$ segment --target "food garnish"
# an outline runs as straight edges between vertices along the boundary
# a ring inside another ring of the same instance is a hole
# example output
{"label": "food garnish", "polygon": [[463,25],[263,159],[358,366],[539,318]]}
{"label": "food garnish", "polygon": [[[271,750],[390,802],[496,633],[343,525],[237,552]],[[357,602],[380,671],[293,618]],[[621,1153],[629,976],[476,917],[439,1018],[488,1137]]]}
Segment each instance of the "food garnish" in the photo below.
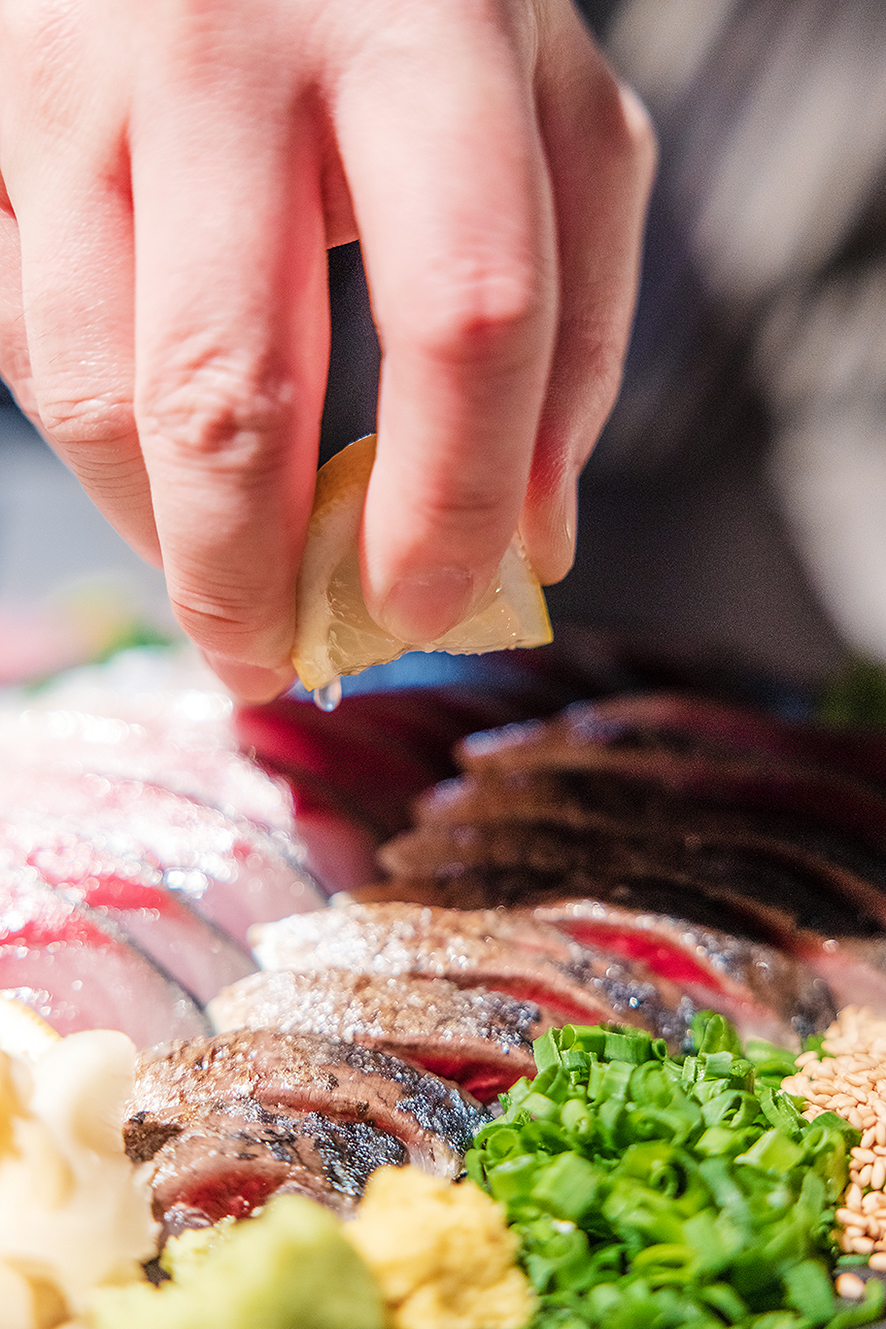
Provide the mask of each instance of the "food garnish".
{"label": "food garnish", "polygon": [[168,1244],[162,1260],[171,1279],[156,1286],[147,1283],[104,1291],[96,1296],[89,1324],[100,1329],[247,1329],[383,1329],[385,1318],[381,1293],[368,1268],[344,1237],[340,1222],[322,1206],[302,1196],[286,1195],[274,1198],[257,1217],[240,1223],[224,1222],[214,1228],[185,1233]]}
{"label": "food garnish", "polygon": [[379,1169],[373,1176],[355,1221],[343,1223],[315,1201],[296,1195],[276,1195],[256,1217],[239,1222],[226,1218],[213,1227],[188,1231],[170,1240],[160,1261],[169,1281],[104,1291],[96,1297],[90,1323],[96,1329],[293,1329],[512,1329],[522,1329],[535,1305],[525,1277],[516,1267],[517,1237],[507,1232],[502,1209],[471,1183],[456,1186],[411,1167]]}
{"label": "food garnish", "polygon": [[129,1039],[115,1031],[88,1031],[49,1041],[47,1048],[30,1062],[0,1050],[0,1321],[5,1329],[48,1329],[84,1312],[96,1287],[143,1278],[141,1262],[155,1254],[156,1234],[145,1180],[124,1154],[122,1132],[123,1104],[131,1089],[135,1049]]}
{"label": "food garnish", "polygon": [[506,552],[493,583],[476,612],[431,643],[413,644],[392,637],[370,618],[364,602],[360,578],[358,544],[364,503],[375,454],[374,434],[354,442],[331,458],[318,472],[312,513],[297,588],[297,619],[292,661],[306,690],[327,690],[339,676],[357,673],[372,665],[393,661],[408,650],[445,651],[454,654],[469,654],[545,644],[553,638],[542,589],[516,534]]}
{"label": "food garnish", "polygon": [[535,1301],[526,1277],[516,1266],[519,1237],[507,1229],[502,1208],[470,1181],[455,1185],[411,1167],[378,1169],[369,1180],[356,1218],[345,1226],[345,1234],[375,1274],[388,1306],[390,1329],[521,1329],[531,1317]]}
{"label": "food garnish", "polygon": [[0,1050],[14,1057],[20,1057],[32,1063],[62,1037],[29,1005],[18,997],[3,992],[0,996]]}
{"label": "food garnish", "polygon": [[776,1087],[793,1065],[791,1056],[758,1041],[742,1049],[734,1030],[721,1016],[705,1013],[693,1022],[695,1052],[682,1059],[670,1057],[663,1043],[638,1030],[606,1026],[551,1030],[536,1043],[537,1077],[519,1082],[503,1099],[504,1115],[481,1130],[467,1160],[468,1173],[502,1203],[522,1242],[522,1261],[539,1297],[538,1329],[584,1329],[589,1326],[623,1329],[684,1325],[720,1329],[725,1324],[750,1329],[839,1329],[877,1319],[885,1303],[882,1284],[869,1283],[862,1301],[850,1310],[839,1310],[831,1277],[838,1255],[832,1235],[836,1207],[848,1177],[850,1149],[858,1143],[858,1131],[833,1112],[806,1121],[799,1102]]}
{"label": "food garnish", "polygon": [[850,1183],[836,1216],[842,1225],[840,1244],[845,1253],[869,1256],[872,1268],[886,1270],[886,1020],[874,1018],[865,1008],[846,1007],[820,1040],[820,1050],[810,1049],[797,1058],[798,1072],[784,1083],[784,1088],[808,1103],[803,1115],[813,1121],[829,1111],[848,1119],[862,1134],[859,1143],[852,1149],[849,1165]]}

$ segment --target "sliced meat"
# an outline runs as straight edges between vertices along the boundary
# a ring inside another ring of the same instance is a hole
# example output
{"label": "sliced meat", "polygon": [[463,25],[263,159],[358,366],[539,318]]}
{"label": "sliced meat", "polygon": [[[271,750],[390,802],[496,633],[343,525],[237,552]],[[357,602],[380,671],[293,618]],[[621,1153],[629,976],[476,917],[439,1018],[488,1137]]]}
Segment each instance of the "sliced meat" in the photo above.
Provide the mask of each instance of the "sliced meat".
{"label": "sliced meat", "polygon": [[736,751],[716,752],[678,736],[657,733],[651,742],[648,732],[635,732],[591,703],[573,705],[556,718],[472,735],[459,746],[459,762],[472,774],[546,771],[577,772],[618,789],[626,812],[632,802],[642,809],[653,795],[719,807],[741,807],[776,814],[788,814],[851,836],[881,852],[886,846],[886,794],[873,785],[850,776],[773,755]]}
{"label": "sliced meat", "polygon": [[[0,769],[6,772],[39,771],[49,784],[55,776],[81,771],[108,778],[141,781],[251,821],[262,828],[294,834],[292,795],[284,780],[273,780],[238,749],[233,720],[234,704],[210,672],[193,662],[150,654],[122,659],[89,673],[82,671],[56,679],[51,688],[31,697],[26,711],[17,706],[0,712]],[[0,807],[6,804],[5,785]]]}
{"label": "sliced meat", "polygon": [[622,725],[625,731],[639,736],[645,734],[653,745],[660,734],[715,751],[740,751],[767,754],[807,763],[886,786],[886,741],[880,733],[829,728],[809,721],[800,723],[784,720],[772,714],[694,694],[663,692],[605,697],[594,704],[599,719]]}
{"label": "sliced meat", "polygon": [[286,695],[265,706],[240,708],[235,719],[242,748],[253,751],[266,767],[285,776],[294,789],[297,814],[303,803],[348,817],[370,831],[377,841],[410,824],[410,801],[428,785],[455,772],[452,749],[457,740],[479,728],[551,712],[582,692],[555,667],[552,679],[544,678],[541,652],[508,651],[471,659],[457,668],[471,671],[476,685],[395,688],[346,696],[335,713],[323,714],[309,701]]}
{"label": "sliced meat", "polygon": [[17,991],[62,1035],[90,1028],[114,1028],[127,1034],[140,1048],[171,1038],[189,1037],[206,1031],[206,1019],[190,995],[121,936],[112,924],[47,886],[32,869],[14,870],[0,868],[0,989]]}
{"label": "sliced meat", "polygon": [[401,1166],[408,1162],[408,1152],[400,1139],[368,1122],[332,1119],[316,1112],[272,1112],[251,1100],[208,1113],[173,1133],[152,1156],[154,1165],[151,1180],[153,1214],[161,1224],[162,1241],[186,1228],[210,1225],[227,1216],[245,1217],[276,1193],[296,1193],[308,1196],[345,1217],[353,1211],[371,1172],[384,1165]]}
{"label": "sliced meat", "polygon": [[241,1028],[275,1028],[287,1032],[318,1034],[355,1042],[394,1054],[454,1082],[481,1102],[489,1102],[523,1075],[535,1075],[532,1042],[545,1028],[538,1006],[481,988],[463,990],[443,979],[390,978],[335,970],[303,974],[283,970],[255,973],[220,993],[210,1004],[207,1012],[220,1033]]}
{"label": "sliced meat", "polygon": [[222,987],[256,968],[245,948],[194,910],[182,896],[163,888],[161,870],[144,859],[117,857],[101,839],[84,840],[61,821],[21,816],[13,822],[0,818],[0,852],[8,861],[25,863],[37,870],[44,881],[115,925],[128,940],[132,941],[204,1004]]}
{"label": "sliced meat", "polygon": [[867,1006],[875,1015],[886,1016],[886,937],[864,938],[849,937],[835,938],[824,938],[811,934],[796,934],[792,944],[794,952],[828,984],[838,1010],[849,1004]]}
{"label": "sliced meat", "polygon": [[584,899],[555,902],[534,909],[534,917],[553,924],[580,942],[625,958],[638,959],[688,993],[698,1006],[718,1010],[732,1020],[744,1037],[765,1038],[791,1047],[807,1035],[825,1030],[837,1013],[833,997],[823,979],[801,962],[770,945],[744,939],[669,915],[630,910],[608,902]]}
{"label": "sliced meat", "polygon": [[536,1003],[553,1024],[619,1022],[642,1027],[676,1047],[683,1041],[695,1007],[687,996],[637,962],[619,962],[603,952],[580,946],[551,925],[500,910],[461,911],[396,904],[346,905],[257,926],[250,932],[256,956],[264,969],[289,969],[303,973],[332,969],[395,978],[406,975],[442,978],[464,988],[484,987]]}
{"label": "sliced meat", "polygon": [[361,1122],[396,1138],[405,1148],[411,1161],[427,1171],[450,1177],[457,1175],[466,1149],[486,1117],[479,1106],[463,1097],[454,1085],[385,1053],[329,1038],[264,1029],[241,1030],[157,1049],[144,1055],[137,1073],[130,1117],[124,1129],[128,1151],[135,1157],[144,1157],[156,1142],[188,1127],[198,1128],[207,1114],[223,1110],[248,1120],[265,1111],[279,1117],[316,1112],[336,1122]]}
{"label": "sliced meat", "polygon": [[[864,877],[799,847],[745,832],[725,834],[704,821],[692,820],[684,831],[678,810],[669,828],[647,828],[637,822],[590,821],[585,826],[567,825],[542,819],[454,824],[435,823],[404,834],[384,847],[379,858],[399,886],[411,893],[412,883],[429,882],[422,898],[434,898],[465,907],[530,904],[547,896],[588,895],[606,899],[614,884],[652,878],[668,879],[705,891],[721,885],[752,900],[775,904],[798,925],[830,935],[846,932],[871,935],[883,929],[880,916],[886,914],[886,894]],[[671,907],[684,912],[676,895]]]}
{"label": "sliced meat", "polygon": [[227,814],[160,787],[134,780],[114,779],[82,772],[51,772],[28,769],[0,774],[0,808],[7,824],[31,827],[34,843],[51,855],[59,845],[59,835],[71,837],[82,846],[92,846],[96,854],[129,864],[136,876],[146,865],[160,873],[161,884],[242,944],[249,924],[322,904],[324,899],[299,862],[297,845],[281,831],[266,832],[243,818]]}

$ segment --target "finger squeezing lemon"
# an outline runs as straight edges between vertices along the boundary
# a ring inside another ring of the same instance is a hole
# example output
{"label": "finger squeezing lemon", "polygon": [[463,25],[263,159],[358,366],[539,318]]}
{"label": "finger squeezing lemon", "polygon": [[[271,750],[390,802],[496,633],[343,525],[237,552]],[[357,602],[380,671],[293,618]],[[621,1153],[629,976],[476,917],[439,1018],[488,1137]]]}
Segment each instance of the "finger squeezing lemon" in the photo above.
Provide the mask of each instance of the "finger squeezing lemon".
{"label": "finger squeezing lemon", "polygon": [[392,636],[373,621],[365,607],[360,579],[358,545],[364,503],[375,454],[375,436],[366,436],[335,455],[318,472],[314,501],[297,591],[297,618],[293,662],[303,685],[309,690],[325,688],[339,676],[358,673],[371,665],[390,662],[409,650],[445,651],[456,655],[542,645],[553,639],[543,591],[519,540],[515,535],[484,598],[472,615],[430,643],[409,643]]}

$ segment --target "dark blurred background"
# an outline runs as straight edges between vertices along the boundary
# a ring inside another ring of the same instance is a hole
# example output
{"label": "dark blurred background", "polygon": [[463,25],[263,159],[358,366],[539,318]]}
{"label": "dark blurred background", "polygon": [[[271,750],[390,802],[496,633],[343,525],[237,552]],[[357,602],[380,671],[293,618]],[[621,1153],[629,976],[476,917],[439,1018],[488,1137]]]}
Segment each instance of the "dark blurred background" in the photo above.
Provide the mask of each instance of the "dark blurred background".
{"label": "dark blurred background", "polygon": [[[583,0],[582,11],[616,66],[646,101],[658,126],[662,159],[650,215],[639,308],[622,394],[582,480],[578,557],[571,576],[547,593],[552,615],[809,683],[824,679],[850,651],[886,660],[886,266],[886,6],[876,0]],[[0,410],[0,603],[33,603],[77,582],[114,583],[151,621],[169,625],[160,579],[124,547],[8,400]],[[323,457],[373,428],[379,357],[358,247],[352,244],[329,254],[333,339],[322,443]]]}

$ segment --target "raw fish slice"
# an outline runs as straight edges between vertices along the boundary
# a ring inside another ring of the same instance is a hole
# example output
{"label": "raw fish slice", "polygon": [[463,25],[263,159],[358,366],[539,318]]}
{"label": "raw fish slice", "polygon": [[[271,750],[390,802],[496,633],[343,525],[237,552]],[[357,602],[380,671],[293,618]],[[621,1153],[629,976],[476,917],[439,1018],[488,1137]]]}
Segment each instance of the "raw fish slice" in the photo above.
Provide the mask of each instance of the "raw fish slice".
{"label": "raw fish slice", "polygon": [[536,907],[532,916],[558,927],[576,940],[624,958],[637,958],[687,992],[698,1006],[713,1008],[728,1016],[742,1035],[792,1045],[800,1037],[825,1030],[837,1013],[831,994],[815,971],[771,945],[746,940],[669,915],[630,910],[611,903],[586,899],[561,901]]}
{"label": "raw fish slice", "polygon": [[710,750],[755,752],[807,763],[886,786],[886,740],[880,733],[837,729],[807,721],[801,724],[784,720],[767,712],[734,705],[689,693],[658,692],[648,694],[608,697],[593,703],[599,718],[623,726],[625,733],[645,734],[651,744],[659,734],[669,741],[680,736]]}
{"label": "raw fish slice", "polygon": [[222,987],[253,971],[255,966],[246,950],[225,933],[200,915],[181,897],[164,888],[161,871],[148,862],[131,857],[122,860],[107,850],[98,836],[87,842],[59,821],[21,815],[13,822],[0,819],[0,861],[11,864],[27,864],[37,869],[47,884],[64,891],[68,898],[88,906],[95,913],[110,920],[125,935],[204,1004]]}
{"label": "raw fish slice", "polygon": [[272,919],[291,912],[317,907],[324,899],[295,857],[293,842],[281,832],[266,833],[242,818],[232,817],[161,788],[136,781],[115,780],[86,773],[48,776],[40,771],[0,771],[0,805],[8,822],[30,813],[58,821],[62,829],[117,860],[145,863],[161,874],[162,884],[242,944],[250,923]]}
{"label": "raw fish slice", "polygon": [[[694,816],[675,806],[671,816],[659,808],[650,826],[640,814],[619,820],[592,812],[585,821],[549,819],[543,814],[523,820],[485,818],[463,824],[432,822],[398,836],[379,851],[379,861],[395,879],[409,888],[412,882],[434,882],[451,903],[467,907],[530,904],[549,895],[606,896],[613,883],[651,877],[669,877],[704,890],[722,883],[763,902],[775,901],[801,926],[832,935],[850,931],[870,934],[886,924],[886,893],[864,876],[799,845],[741,828],[741,818],[727,825],[721,817]],[[476,899],[476,887],[486,879],[485,898]]]}
{"label": "raw fish slice", "polygon": [[271,775],[238,749],[233,703],[206,669],[182,662],[178,667],[159,659],[136,662],[132,652],[127,660],[95,670],[80,671],[69,681],[61,681],[22,712],[0,713],[0,766],[11,770],[32,769],[47,775],[91,774],[152,784],[287,837],[291,854],[324,883],[327,893],[345,889],[370,876],[375,840],[353,822],[326,810],[300,806],[299,825],[295,824],[292,791],[284,778]]}
{"label": "raw fish slice", "polygon": [[0,869],[0,989],[20,991],[49,1023],[62,1035],[90,1028],[120,1029],[142,1048],[172,1038],[190,1037],[205,1030],[206,1020],[191,997],[141,953],[124,942],[114,928],[42,882],[34,869]]}
{"label": "raw fish slice", "polygon": [[99,668],[80,670],[57,681],[52,688],[29,700],[28,709],[0,714],[0,765],[32,766],[47,771],[84,771],[153,783],[269,828],[293,833],[292,796],[284,781],[271,778],[239,750],[233,722],[234,704],[199,657],[150,652],[130,652]]}
{"label": "raw fish slice", "polygon": [[235,719],[242,748],[253,751],[263,766],[286,777],[294,789],[297,817],[303,802],[355,819],[379,839],[409,825],[411,800],[425,787],[456,772],[451,750],[456,741],[479,728],[551,712],[576,695],[576,678],[566,684],[555,666],[550,679],[543,676],[547,647],[534,652],[502,652],[483,657],[478,663],[479,686],[414,687],[346,696],[334,713],[322,713],[311,702],[286,696],[266,706],[240,708]]}
{"label": "raw fish slice", "polygon": [[240,1028],[276,1028],[285,1032],[314,1033],[358,1043],[396,1055],[455,1082],[483,1103],[509,1088],[522,1075],[535,1075],[532,1042],[546,1028],[538,1007],[486,989],[462,989],[442,979],[380,978],[359,974],[319,970],[311,975],[278,970],[253,974],[218,994],[206,1010],[219,1033]]}

